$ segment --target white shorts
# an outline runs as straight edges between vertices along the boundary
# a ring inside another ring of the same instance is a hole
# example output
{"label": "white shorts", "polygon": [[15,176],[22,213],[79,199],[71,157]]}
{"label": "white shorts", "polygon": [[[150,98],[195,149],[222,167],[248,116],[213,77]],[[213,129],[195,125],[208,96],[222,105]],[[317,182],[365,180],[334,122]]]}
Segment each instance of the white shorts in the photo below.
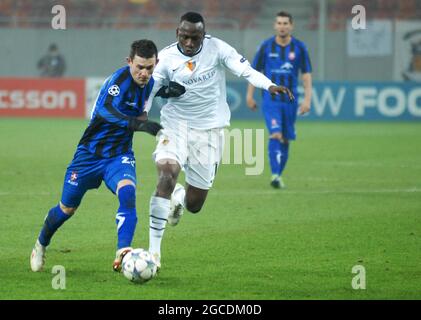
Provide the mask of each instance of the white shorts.
{"label": "white shorts", "polygon": [[153,154],[153,158],[155,162],[165,159],[170,159],[176,161],[185,172],[186,181],[188,184],[197,188],[207,190],[211,188],[218,168],[221,161],[224,145],[224,130],[220,128],[205,130],[200,130],[184,127],[184,129],[180,128],[176,129],[169,128],[165,128],[161,130],[158,137],[159,141]]}

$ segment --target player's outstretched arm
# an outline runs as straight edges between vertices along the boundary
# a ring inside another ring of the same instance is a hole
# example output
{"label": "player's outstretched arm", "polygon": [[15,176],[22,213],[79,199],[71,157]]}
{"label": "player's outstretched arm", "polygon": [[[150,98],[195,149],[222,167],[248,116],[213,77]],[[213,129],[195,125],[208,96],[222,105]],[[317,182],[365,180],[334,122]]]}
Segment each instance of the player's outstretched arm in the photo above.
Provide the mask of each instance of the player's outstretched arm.
{"label": "player's outstretched arm", "polygon": [[278,86],[269,79],[264,75],[251,67],[252,66],[247,66],[242,74],[243,77],[246,78],[249,83],[254,87],[263,89],[268,91],[274,95],[278,94],[283,93],[287,94],[290,100],[294,100],[294,97],[291,91],[287,88],[283,86]]}
{"label": "player's outstretched arm", "polygon": [[98,115],[102,120],[111,124],[121,127],[126,128],[132,131],[143,131],[148,133],[155,136],[162,127],[158,123],[148,120],[146,111],[141,115],[137,117],[127,115],[122,113],[110,102],[106,103],[99,108]]}
{"label": "player's outstretched arm", "polygon": [[129,122],[129,129],[130,129],[134,131],[142,131],[150,134],[154,136],[156,136],[158,132],[162,129],[162,127],[159,123],[149,120],[148,117],[147,112],[143,112],[140,116],[136,117],[132,117]]}
{"label": "player's outstretched arm", "polygon": [[136,126],[134,131],[142,131],[150,134],[154,136],[156,136],[158,133],[162,128],[162,126],[158,123],[153,121],[147,120],[146,121],[142,121]]}

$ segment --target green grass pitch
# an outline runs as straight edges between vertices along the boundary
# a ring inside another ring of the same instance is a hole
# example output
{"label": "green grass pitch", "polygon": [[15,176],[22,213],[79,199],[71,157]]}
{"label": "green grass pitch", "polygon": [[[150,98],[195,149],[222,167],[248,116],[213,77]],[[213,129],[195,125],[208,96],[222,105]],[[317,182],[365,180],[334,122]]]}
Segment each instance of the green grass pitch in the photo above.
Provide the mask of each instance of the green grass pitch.
{"label": "green grass pitch", "polygon": [[[47,252],[47,260],[44,272],[34,273],[30,271],[29,256],[47,211],[59,201],[63,176],[87,122],[83,120],[9,119],[4,117],[0,122],[0,299],[294,299],[421,299],[421,123],[347,123],[301,122],[297,124],[298,140],[292,144],[289,163],[284,178],[288,189],[275,191],[269,187],[269,167],[266,161],[264,175],[245,176],[246,165],[224,165],[220,167],[215,184],[202,211],[196,215],[186,213],[178,227],[167,227],[163,243],[162,270],[158,277],[143,285],[133,284],[111,270],[116,241],[115,213],[118,206],[117,200],[104,185],[87,193],[77,213],[56,234]],[[134,240],[134,247],[148,247],[148,203],[157,179],[151,156],[155,143],[154,137],[136,133],[134,147],[137,161],[138,187],[137,207],[139,219]],[[51,284],[55,276],[51,269],[56,265],[64,265],[66,273],[66,289],[54,290]],[[356,264],[365,267],[366,289],[354,290],[351,285],[354,276],[352,269]],[[262,122],[232,122],[232,128],[264,128]]]}

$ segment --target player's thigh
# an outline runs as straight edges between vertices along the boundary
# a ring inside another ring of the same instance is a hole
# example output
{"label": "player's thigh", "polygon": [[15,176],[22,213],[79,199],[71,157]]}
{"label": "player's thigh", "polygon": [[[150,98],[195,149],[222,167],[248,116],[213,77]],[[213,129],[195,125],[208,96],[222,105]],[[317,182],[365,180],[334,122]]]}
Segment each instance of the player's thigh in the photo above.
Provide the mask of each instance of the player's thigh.
{"label": "player's thigh", "polygon": [[98,188],[101,184],[103,171],[103,164],[98,161],[87,161],[83,163],[79,161],[76,157],[66,170],[63,186],[61,200],[61,204],[68,208],[77,208],[80,204],[85,193],[90,189]]}
{"label": "player's thigh", "polygon": [[187,160],[187,138],[188,134],[187,129],[171,129],[165,128],[160,131],[158,138],[158,142],[156,147],[152,155],[153,159],[157,165],[159,171],[160,167],[165,168],[169,165],[176,167],[177,165],[182,169],[185,165]]}
{"label": "player's thigh", "polygon": [[192,186],[202,190],[209,190],[212,186],[217,173],[218,168],[221,162],[222,154],[224,147],[224,131],[221,129],[213,129],[211,130],[201,131],[197,130],[193,130],[189,136],[188,155],[188,159],[185,168],[185,172],[186,182]]}
{"label": "player's thigh", "polygon": [[283,136],[287,141],[296,139],[296,131],[295,126],[298,106],[297,103],[287,103],[282,106],[282,121],[283,125],[282,130],[282,134]]}
{"label": "player's thigh", "polygon": [[136,174],[136,162],[133,153],[126,153],[110,159],[109,160],[106,166],[105,173],[103,179],[106,185],[110,191],[116,194],[119,186],[126,185],[131,182],[135,187],[137,183]]}
{"label": "player's thigh", "polygon": [[267,102],[263,104],[263,112],[266,126],[270,135],[277,133],[282,133],[283,127],[283,119],[280,104],[278,103],[267,103]]}

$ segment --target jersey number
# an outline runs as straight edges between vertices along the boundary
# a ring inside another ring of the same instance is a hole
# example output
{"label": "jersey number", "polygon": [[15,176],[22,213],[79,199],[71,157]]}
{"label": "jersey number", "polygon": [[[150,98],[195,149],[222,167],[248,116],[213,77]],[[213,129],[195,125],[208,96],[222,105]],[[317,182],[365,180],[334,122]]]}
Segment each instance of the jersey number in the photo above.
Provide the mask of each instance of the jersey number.
{"label": "jersey number", "polygon": [[135,165],[135,160],[133,159],[128,158],[130,157],[122,157],[122,163],[124,164],[128,164],[132,165],[133,168]]}

